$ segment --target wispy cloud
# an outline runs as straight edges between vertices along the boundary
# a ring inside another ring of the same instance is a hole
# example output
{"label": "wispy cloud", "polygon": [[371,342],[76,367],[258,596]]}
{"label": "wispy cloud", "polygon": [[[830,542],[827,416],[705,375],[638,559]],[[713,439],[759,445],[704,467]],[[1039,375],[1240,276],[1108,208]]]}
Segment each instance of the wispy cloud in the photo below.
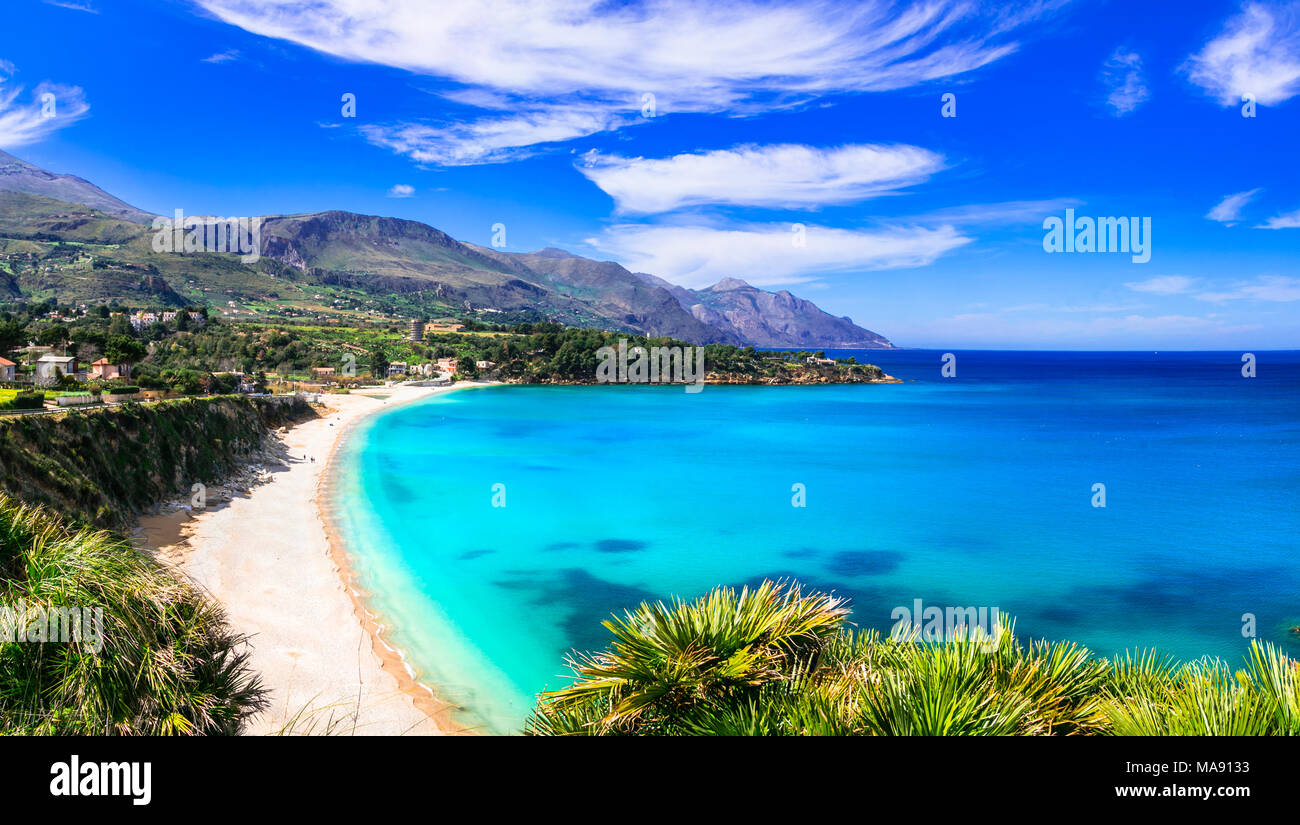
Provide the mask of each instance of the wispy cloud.
{"label": "wispy cloud", "polygon": [[826,205],[850,203],[893,192],[923,181],[945,166],[942,156],[920,147],[908,145],[851,145],[825,149],[799,145],[786,144],[762,146],[752,145],[658,159],[632,158],[589,152],[578,169],[614,199],[620,213],[661,213],[687,206],[708,204],[809,209]]}
{"label": "wispy cloud", "polygon": [[997,203],[977,204],[946,208],[908,218],[911,222],[919,224],[951,224],[959,226],[1032,224],[1036,229],[1040,227],[1045,216],[1059,213],[1068,208],[1081,206],[1084,202],[1075,198],[1057,198],[1044,200],[1009,201]]}
{"label": "wispy cloud", "polygon": [[392,198],[407,198],[413,196],[415,191],[413,186],[405,184],[396,184],[387,191],[386,196]]}
{"label": "wispy cloud", "polygon": [[[866,0],[845,6],[818,0],[744,0],[720,4],[705,0],[656,0],[635,4],[606,3],[601,0],[557,0],[520,3],[444,0],[432,14],[426,0],[389,0],[381,4],[348,0],[196,0],[203,8],[224,21],[261,35],[291,41],[341,58],[387,65],[460,84],[447,92],[459,102],[495,110],[486,123],[423,123],[419,152],[431,163],[498,161],[516,149],[627,125],[624,115],[640,113],[644,94],[654,95],[656,113],[707,112],[737,116],[800,105],[826,95],[901,89],[968,73],[1014,52],[1019,46],[1012,33],[1064,4],[1061,0],[1031,3],[1011,14],[964,0],[906,3],[899,0]],[[511,133],[511,141],[483,141],[482,131]],[[551,127],[558,119],[569,126],[559,138]],[[400,124],[383,129],[409,132],[415,124]],[[515,114],[502,119],[500,112],[508,107]],[[410,138],[382,145],[411,144]]]}
{"label": "wispy cloud", "polygon": [[691,287],[709,286],[725,277],[741,276],[756,286],[802,283],[833,272],[877,270],[923,266],[972,240],[951,227],[896,227],[873,230],[853,230],[810,225],[803,227],[802,238],[792,224],[720,225],[623,224],[607,228],[601,235],[587,239],[587,244],[635,271],[651,272],[672,282]]}
{"label": "wispy cloud", "polygon": [[1300,228],[1300,208],[1291,212],[1280,214],[1267,219],[1265,223],[1256,228],[1277,229]]}
{"label": "wispy cloud", "polygon": [[616,128],[632,120],[631,115],[600,112],[584,107],[574,106],[496,117],[485,118],[442,126],[413,123],[361,126],[361,133],[373,144],[387,148],[423,164],[450,166],[495,163],[521,159],[530,156],[546,144],[561,142]]}
{"label": "wispy cloud", "polygon": [[240,58],[240,54],[238,50],[230,49],[223,52],[216,53],[206,58],[202,58],[202,62],[218,64],[222,63],[235,61]]}
{"label": "wispy cloud", "polygon": [[1118,305],[1059,305],[1039,303],[1008,307],[1001,309],[1005,313],[1020,313],[1031,312],[1035,313],[1094,314],[1102,314],[1124,312],[1131,312],[1143,307],[1139,305],[1130,304]]}
{"label": "wispy cloud", "polygon": [[1169,275],[1153,277],[1142,281],[1125,283],[1126,287],[1135,291],[1163,295],[1172,295],[1188,293],[1196,283],[1196,279],[1178,275]]}
{"label": "wispy cloud", "polygon": [[1217,205],[1208,212],[1205,217],[1211,220],[1233,225],[1240,219],[1241,211],[1262,189],[1258,188],[1228,195]]}
{"label": "wispy cloud", "polygon": [[1109,90],[1107,102],[1116,116],[1124,116],[1134,111],[1151,96],[1143,75],[1141,58],[1136,52],[1125,52],[1122,48],[1114,51],[1102,66],[1102,81]]}
{"label": "wispy cloud", "polygon": [[47,5],[94,14],[99,14],[98,10],[92,7],[89,2],[75,2],[72,0],[43,0]]}
{"label": "wispy cloud", "polygon": [[1183,68],[1189,79],[1225,106],[1239,104],[1243,95],[1252,95],[1259,103],[1269,105],[1283,102],[1300,93],[1300,8],[1293,4],[1246,3],[1238,15],[1227,20],[1221,32],[1200,51],[1189,58]]}
{"label": "wispy cloud", "polygon": [[77,122],[88,114],[90,108],[80,87],[67,86],[46,81],[37,85],[29,97],[23,98],[24,87],[10,83],[9,79],[17,70],[11,62],[0,60],[0,147],[6,148],[23,146],[40,141],[55,131]]}
{"label": "wispy cloud", "polygon": [[1196,295],[1196,299],[1217,303],[1236,300],[1248,300],[1287,303],[1300,300],[1300,278],[1272,275],[1266,275],[1251,281],[1238,283],[1223,291],[1211,291]]}

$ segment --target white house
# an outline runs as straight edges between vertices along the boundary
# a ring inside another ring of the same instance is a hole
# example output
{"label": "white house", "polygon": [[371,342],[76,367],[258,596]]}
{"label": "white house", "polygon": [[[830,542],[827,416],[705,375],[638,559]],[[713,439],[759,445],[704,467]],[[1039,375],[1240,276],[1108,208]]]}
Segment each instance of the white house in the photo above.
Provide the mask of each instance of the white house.
{"label": "white house", "polygon": [[47,354],[38,359],[35,364],[34,382],[39,385],[47,386],[56,383],[60,376],[75,375],[77,370],[76,358],[67,356],[58,356]]}
{"label": "white house", "polygon": [[130,322],[133,328],[138,331],[148,327],[159,321],[158,315],[154,313],[138,312],[129,318]]}

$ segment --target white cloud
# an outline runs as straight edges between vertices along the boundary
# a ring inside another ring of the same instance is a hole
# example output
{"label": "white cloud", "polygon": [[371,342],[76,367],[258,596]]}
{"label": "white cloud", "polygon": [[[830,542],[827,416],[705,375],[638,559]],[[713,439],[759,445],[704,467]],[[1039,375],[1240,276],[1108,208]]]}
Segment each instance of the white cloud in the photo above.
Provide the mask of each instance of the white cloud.
{"label": "white cloud", "polygon": [[1176,275],[1153,277],[1144,281],[1124,283],[1126,287],[1135,291],[1163,295],[1183,294],[1189,291],[1195,283],[1197,279]]}
{"label": "white cloud", "polygon": [[1110,90],[1106,103],[1113,109],[1116,116],[1123,116],[1135,110],[1150,97],[1150,92],[1145,83],[1140,55],[1117,48],[1103,64],[1102,75],[1103,82]]}
{"label": "white cloud", "polygon": [[537,151],[534,147],[581,137],[615,128],[630,120],[631,116],[610,114],[578,106],[570,106],[468,121],[440,127],[417,123],[389,125],[366,125],[361,127],[362,134],[373,144],[387,148],[421,163],[449,166],[494,163],[525,158]]}
{"label": "white cloud", "polygon": [[1286,303],[1300,300],[1300,278],[1271,275],[1258,277],[1254,282],[1242,282],[1226,291],[1202,293],[1196,296],[1197,299],[1217,303],[1233,300],[1248,300]]}
{"label": "white cloud", "polygon": [[1239,220],[1241,211],[1250,200],[1262,190],[1256,189],[1228,195],[1205,216],[1208,219],[1232,225]]}
{"label": "white cloud", "polygon": [[1013,201],[952,207],[909,218],[910,222],[923,224],[938,223],[964,226],[979,225],[1011,225],[1023,223],[1032,223],[1036,229],[1040,227],[1045,215],[1062,212],[1065,208],[1079,207],[1083,202],[1074,198],[1057,198],[1047,200],[1025,201]]}
{"label": "white cloud", "polygon": [[207,58],[203,58],[202,62],[212,63],[217,64],[239,60],[240,55],[239,51],[231,49],[223,52],[215,53]]}
{"label": "white cloud", "polygon": [[1300,228],[1300,208],[1291,212],[1278,215],[1270,218],[1263,224],[1256,228],[1278,229],[1295,228]]}
{"label": "white cloud", "polygon": [[624,224],[607,228],[602,235],[588,239],[586,243],[632,270],[650,272],[685,287],[709,286],[725,277],[737,277],[757,286],[805,282],[830,272],[874,270],[923,266],[972,240],[949,226],[935,228],[899,227],[867,231],[806,225],[802,245],[797,245],[797,236],[791,224],[719,226],[652,224]]}
{"label": "white cloud", "polygon": [[1055,313],[1076,314],[1080,313],[1095,314],[1129,312],[1142,308],[1142,305],[1086,305],[1082,306],[1070,305],[1058,305],[1042,303],[1036,303],[1003,308],[1001,311],[1005,313],[1023,313],[1027,312],[1042,313]]}
{"label": "white cloud", "polygon": [[1183,68],[1191,81],[1226,106],[1239,104],[1243,95],[1252,95],[1261,104],[1281,103],[1300,93],[1300,10],[1295,6],[1246,3],[1239,14],[1226,21],[1223,30],[1198,53],[1191,56]]}
{"label": "white cloud", "polygon": [[23,99],[23,87],[8,83],[8,77],[17,71],[11,62],[0,61],[0,148],[18,147],[40,141],[55,131],[77,122],[88,114],[89,107],[80,88],[45,82],[36,86],[29,98]]}
{"label": "white cloud", "polygon": [[44,0],[46,4],[72,10],[80,11],[98,15],[99,11],[95,9],[88,3],[79,3],[68,0]]}
{"label": "white cloud", "polygon": [[415,191],[413,186],[402,184],[397,184],[390,188],[387,193],[387,197],[394,198],[407,198],[413,196]]}
{"label": "white cloud", "polygon": [[[798,105],[828,94],[893,90],[962,75],[1014,52],[1019,46],[1010,33],[1064,4],[1064,0],[1031,3],[1013,14],[962,0],[930,0],[924,3],[876,0],[839,5],[820,0],[739,0],[730,4],[702,0],[651,0],[635,4],[606,3],[601,0],[442,0],[433,11],[426,0],[390,0],[380,3],[357,0],[196,0],[205,9],[222,20],[261,35],[290,41],[345,59],[387,65],[461,84],[447,93],[460,103],[522,113],[495,125],[523,139],[522,121],[554,121],[551,110],[559,107],[571,129],[560,139],[539,128],[536,142],[572,138],[580,121],[588,134],[625,123],[623,115],[640,113],[643,93],[655,94],[656,113],[706,112],[742,115]],[[477,148],[474,124],[429,124],[419,143],[431,163],[442,157],[499,159],[522,143]]]}
{"label": "white cloud", "polygon": [[854,202],[888,193],[924,180],[944,167],[943,156],[919,147],[907,145],[852,145],[823,149],[800,145],[747,146],[657,159],[633,158],[589,153],[578,169],[611,197],[622,213],[660,213],[686,206],[708,204],[800,208]]}

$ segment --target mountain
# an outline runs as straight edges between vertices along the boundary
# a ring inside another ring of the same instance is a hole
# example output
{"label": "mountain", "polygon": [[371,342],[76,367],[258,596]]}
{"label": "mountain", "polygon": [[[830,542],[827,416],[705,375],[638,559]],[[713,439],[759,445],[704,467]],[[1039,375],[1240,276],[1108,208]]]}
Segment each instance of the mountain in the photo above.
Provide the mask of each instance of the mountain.
{"label": "mountain", "polygon": [[683,307],[687,309],[699,320],[713,327],[731,332],[735,337],[759,347],[810,348],[853,348],[886,349],[894,347],[885,337],[854,324],[850,318],[831,316],[811,302],[797,297],[785,290],[774,293],[759,289],[735,278],[725,278],[707,289],[693,290],[671,284],[653,275],[637,273],[642,280],[669,290]]}
{"label": "mountain", "polygon": [[414,221],[336,211],[262,218],[260,260],[244,264],[236,254],[156,252],[153,248],[152,218],[78,177],[51,174],[0,151],[0,285],[0,294],[18,288],[25,297],[75,303],[118,301],[126,306],[204,304],[228,314],[288,313],[361,317],[454,315],[470,309],[501,313],[502,320],[550,319],[574,326],[596,326],[694,342],[783,347],[890,347],[888,340],[785,292],[770,293],[729,277],[707,290],[688,290],[651,275],[632,273],[615,262],[591,260],[553,247],[529,253],[511,253],[461,242],[428,225]]}
{"label": "mountain", "polygon": [[667,287],[645,281],[615,262],[599,262],[553,248],[525,254],[500,252],[476,247],[484,254],[503,261],[512,261],[541,277],[547,285],[565,295],[598,303],[604,310],[634,329],[693,342],[743,344],[750,343],[726,327],[716,327],[692,314]]}
{"label": "mountain", "polygon": [[0,191],[18,192],[37,195],[64,202],[85,205],[113,217],[141,224],[149,224],[155,216],[127,204],[80,177],[63,174],[54,174],[0,151]]}
{"label": "mountain", "polygon": [[514,254],[460,242],[438,230],[416,221],[333,212],[267,218],[262,225],[263,255],[330,285],[393,293],[431,293],[435,300],[508,312],[536,312],[574,325],[597,325],[702,343],[743,343],[733,335],[700,322],[664,289],[646,283],[616,264],[591,261],[554,250],[537,254]]}

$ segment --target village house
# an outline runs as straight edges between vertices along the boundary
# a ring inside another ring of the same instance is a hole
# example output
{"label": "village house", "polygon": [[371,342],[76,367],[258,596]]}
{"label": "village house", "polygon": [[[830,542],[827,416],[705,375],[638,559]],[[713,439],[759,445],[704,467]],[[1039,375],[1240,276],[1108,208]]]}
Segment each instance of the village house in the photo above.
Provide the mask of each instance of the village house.
{"label": "village house", "polygon": [[129,364],[114,364],[104,357],[92,362],[88,377],[104,380],[125,379],[130,377],[131,368]]}
{"label": "village house", "polygon": [[437,369],[442,372],[456,372],[458,361],[456,358],[440,358],[436,360]]}
{"label": "village house", "polygon": [[390,377],[401,375],[405,375],[407,371],[407,364],[404,362],[393,362],[388,365],[387,374]]}
{"label": "village house", "polygon": [[475,362],[477,369],[482,370],[487,370],[493,368],[495,365],[495,363],[490,361],[484,360],[479,360]]}
{"label": "village house", "polygon": [[[179,311],[165,311],[160,314],[151,312],[138,311],[133,315],[129,317],[129,322],[136,331],[140,331],[156,323],[173,323],[183,314]],[[206,323],[206,319],[201,312],[195,311],[184,312],[190,322],[201,326]],[[229,302],[232,307],[234,302]]]}
{"label": "village house", "polygon": [[315,377],[323,379],[329,379],[335,377],[336,368],[332,367],[314,367],[310,370]]}
{"label": "village house", "polygon": [[76,358],[68,356],[58,356],[47,354],[38,359],[35,365],[34,380],[37,385],[48,386],[57,382],[60,376],[76,375],[77,369]]}
{"label": "village house", "polygon": [[254,376],[248,375],[242,372],[234,371],[227,373],[221,373],[220,375],[232,377],[236,379],[236,385],[235,390],[239,393],[252,393],[256,392],[256,381]]}
{"label": "village house", "polygon": [[158,315],[154,313],[136,312],[128,321],[136,332],[146,328],[159,321]]}
{"label": "village house", "polygon": [[15,373],[16,363],[0,356],[0,381],[4,381],[11,382],[16,380]]}

